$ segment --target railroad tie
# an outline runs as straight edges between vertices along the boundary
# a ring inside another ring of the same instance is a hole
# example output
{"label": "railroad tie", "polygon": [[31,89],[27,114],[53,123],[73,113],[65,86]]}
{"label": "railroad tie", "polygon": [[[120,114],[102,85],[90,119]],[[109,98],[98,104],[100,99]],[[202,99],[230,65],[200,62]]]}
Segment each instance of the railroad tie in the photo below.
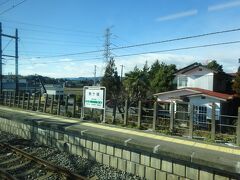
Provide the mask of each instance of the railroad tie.
{"label": "railroad tie", "polygon": [[13,180],[17,180],[17,178],[16,178],[4,170],[2,169],[0,169],[0,178],[2,179]]}
{"label": "railroad tie", "polygon": [[47,179],[55,173],[51,172],[46,172],[48,173],[44,175],[37,178],[35,179],[38,180],[46,180]]}
{"label": "railroad tie", "polygon": [[27,161],[21,164],[7,168],[2,168],[5,170],[9,171],[17,169],[29,164],[30,163],[32,162],[29,160],[27,160]]}
{"label": "railroad tie", "polygon": [[25,177],[30,174],[36,171],[39,167],[39,166],[34,167],[36,168],[32,168],[28,170],[21,173],[14,175],[18,178],[21,177]]}
{"label": "railroad tie", "polygon": [[15,157],[17,158],[9,159],[0,163],[0,166],[2,166],[9,163],[16,161],[17,161],[23,157]]}

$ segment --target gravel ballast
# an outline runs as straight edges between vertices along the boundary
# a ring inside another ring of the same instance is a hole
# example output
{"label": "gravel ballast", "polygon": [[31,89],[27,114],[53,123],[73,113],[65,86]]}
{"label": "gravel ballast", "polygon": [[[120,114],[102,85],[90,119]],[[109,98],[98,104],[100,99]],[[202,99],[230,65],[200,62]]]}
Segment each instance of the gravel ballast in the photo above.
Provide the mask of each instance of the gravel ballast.
{"label": "gravel ballast", "polygon": [[[66,168],[71,171],[80,175],[90,178],[95,177],[92,179],[107,180],[125,180],[123,179],[130,180],[139,180],[143,178],[141,178],[132,174],[127,173],[107,166],[94,161],[83,158],[79,156],[70,154],[66,152],[62,152],[55,148],[45,146],[32,141],[23,139],[15,135],[10,134],[2,131],[0,131],[0,141],[3,142],[8,143],[21,149],[22,149],[27,152],[33,152],[35,156],[41,158],[59,166]],[[26,179],[31,179],[31,177],[26,177]]]}

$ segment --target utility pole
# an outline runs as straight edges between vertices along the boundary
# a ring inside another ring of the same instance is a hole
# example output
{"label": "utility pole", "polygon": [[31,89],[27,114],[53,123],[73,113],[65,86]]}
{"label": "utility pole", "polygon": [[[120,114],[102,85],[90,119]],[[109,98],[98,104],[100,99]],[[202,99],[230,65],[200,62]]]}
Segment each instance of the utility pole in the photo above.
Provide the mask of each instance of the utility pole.
{"label": "utility pole", "polygon": [[[238,69],[237,71],[239,74],[240,70],[240,66],[238,66]],[[240,59],[239,57],[238,62],[240,65]]]}
{"label": "utility pole", "polygon": [[120,65],[121,67],[121,83],[122,81],[123,73],[123,69],[124,65]]}
{"label": "utility pole", "polygon": [[111,35],[110,28],[107,28],[105,33],[105,37],[104,50],[104,55],[103,53],[106,62],[108,62],[110,58],[111,53],[110,50],[110,44],[111,46],[110,40],[112,33]]}
{"label": "utility pole", "polygon": [[3,72],[2,74],[2,64],[3,66],[2,59],[2,24],[0,21],[0,94],[2,94],[2,81],[3,77],[2,76]]}
{"label": "utility pole", "polygon": [[96,84],[96,65],[94,65],[94,87]]}
{"label": "utility pole", "polygon": [[[2,84],[3,77],[3,73],[2,69],[3,61],[2,63],[3,57],[6,57],[15,58],[15,93],[17,94],[19,90],[18,75],[18,39],[19,41],[18,34],[18,29],[16,29],[15,34],[15,36],[9,35],[2,33],[2,24],[0,21],[0,92],[2,95],[3,87],[3,82]],[[14,39],[15,41],[15,55],[11,55],[3,54],[2,49],[2,37],[11,38],[9,39]]]}
{"label": "utility pole", "polygon": [[16,94],[17,94],[19,90],[19,85],[18,81],[19,83],[18,74],[18,29],[16,29],[15,34],[15,39],[16,37],[15,42],[15,84],[16,90],[15,88]]}

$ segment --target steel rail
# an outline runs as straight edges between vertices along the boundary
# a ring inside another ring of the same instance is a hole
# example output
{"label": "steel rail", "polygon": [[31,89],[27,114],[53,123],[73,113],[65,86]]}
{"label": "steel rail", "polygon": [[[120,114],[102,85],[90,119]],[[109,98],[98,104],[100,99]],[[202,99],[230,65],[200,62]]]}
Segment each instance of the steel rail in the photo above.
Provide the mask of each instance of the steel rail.
{"label": "steel rail", "polygon": [[37,163],[38,164],[45,166],[48,169],[59,174],[60,174],[64,175],[67,179],[76,180],[87,180],[87,178],[79,175],[75,173],[73,173],[65,168],[57,166],[49,162],[34,156],[22,150],[8,144],[4,143],[0,143],[0,146],[5,147],[9,149],[10,149],[16,153],[21,155],[28,159],[33,161]]}
{"label": "steel rail", "polygon": [[1,178],[8,180],[17,180],[17,179],[6,171],[5,171],[2,169],[0,169],[0,178],[3,179]]}

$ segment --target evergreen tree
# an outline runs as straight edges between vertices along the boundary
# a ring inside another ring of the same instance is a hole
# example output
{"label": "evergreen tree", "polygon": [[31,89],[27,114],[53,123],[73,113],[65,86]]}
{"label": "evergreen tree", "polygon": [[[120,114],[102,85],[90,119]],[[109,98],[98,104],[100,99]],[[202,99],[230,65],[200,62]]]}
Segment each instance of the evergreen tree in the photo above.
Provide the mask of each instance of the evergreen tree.
{"label": "evergreen tree", "polygon": [[233,82],[232,89],[233,87],[233,89],[237,94],[238,95],[240,96],[240,68],[238,68],[238,71],[236,76]]}
{"label": "evergreen tree", "polygon": [[115,61],[113,57],[111,57],[105,69],[105,71],[104,75],[101,80],[101,85],[105,87],[106,87],[107,97],[107,99],[116,99],[120,93],[121,89],[120,75],[119,77],[117,70],[117,69],[115,65]]}
{"label": "evergreen tree", "polygon": [[218,64],[216,60],[212,60],[214,61],[209,62],[206,67],[215,71],[219,72],[223,72],[223,66],[219,64]]}
{"label": "evergreen tree", "polygon": [[164,63],[162,63],[160,64],[158,60],[156,60],[151,67],[150,71],[149,72],[149,76],[151,80],[151,82],[150,84],[152,93],[156,93],[161,92],[172,90],[175,88],[174,80],[175,76],[174,74],[176,71],[176,66],[172,64],[168,65]]}
{"label": "evergreen tree", "polygon": [[124,84],[125,90],[129,99],[136,102],[139,100],[146,99],[149,88],[149,81],[148,72],[147,63],[146,63],[142,71],[136,65],[133,71],[129,71],[131,72],[125,74]]}
{"label": "evergreen tree", "polygon": [[157,72],[160,68],[161,66],[158,60],[156,60],[151,66],[149,73],[149,78],[152,79],[154,78]]}
{"label": "evergreen tree", "polygon": [[172,64],[167,66],[164,62],[160,64],[158,60],[156,60],[151,66],[149,69],[147,62],[145,64],[142,70],[137,67],[135,67],[133,71],[129,71],[131,72],[125,74],[124,84],[125,91],[129,99],[136,102],[136,101],[145,99],[153,97],[151,96],[155,93],[171,90],[175,88],[174,82],[173,84],[174,78],[174,74],[176,71],[176,66]]}
{"label": "evergreen tree", "polygon": [[174,74],[176,71],[176,66],[174,65],[169,65],[169,66],[162,63],[160,68],[156,73],[154,79],[152,81],[151,86],[153,90],[154,93],[162,92],[170,90],[173,90],[174,88],[173,79],[174,81]]}

